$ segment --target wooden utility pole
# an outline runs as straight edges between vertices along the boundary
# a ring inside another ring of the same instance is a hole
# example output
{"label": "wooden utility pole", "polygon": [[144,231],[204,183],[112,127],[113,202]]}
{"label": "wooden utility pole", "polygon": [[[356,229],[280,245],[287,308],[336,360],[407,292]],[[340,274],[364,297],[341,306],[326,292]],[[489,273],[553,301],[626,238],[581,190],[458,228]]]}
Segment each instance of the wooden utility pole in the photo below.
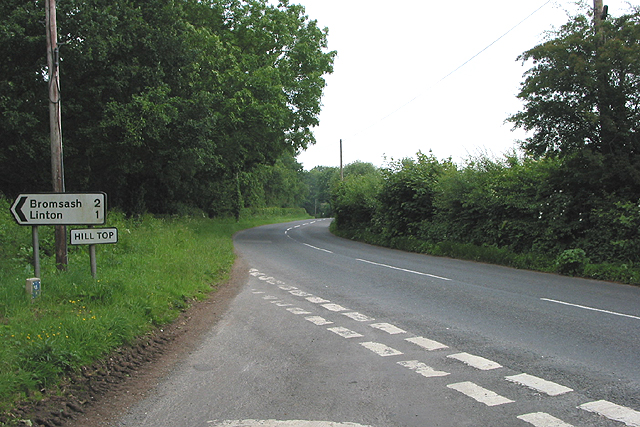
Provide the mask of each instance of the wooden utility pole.
{"label": "wooden utility pole", "polygon": [[[51,159],[53,192],[58,193],[65,193],[63,158],[60,95],[59,62],[59,50],[57,39],[56,4],[54,0],[46,0],[45,6],[46,10],[47,59],[48,67],[49,99],[50,132],[51,136]],[[55,226],[56,263],[59,269],[65,269],[68,263],[67,255],[66,226]]]}
{"label": "wooden utility pole", "polygon": [[343,152],[342,139],[340,139],[340,173],[341,181],[345,180],[344,179],[343,166]]}
{"label": "wooden utility pole", "polygon": [[603,0],[594,0],[594,24],[597,29],[602,21],[603,4]]}

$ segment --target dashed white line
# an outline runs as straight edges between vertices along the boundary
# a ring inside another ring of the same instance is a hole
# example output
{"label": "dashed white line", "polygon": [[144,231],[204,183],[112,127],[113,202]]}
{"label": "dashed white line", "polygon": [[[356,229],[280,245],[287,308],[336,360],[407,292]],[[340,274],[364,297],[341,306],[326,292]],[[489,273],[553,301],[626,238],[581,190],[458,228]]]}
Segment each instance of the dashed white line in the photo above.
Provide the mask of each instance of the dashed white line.
{"label": "dashed white line", "polygon": [[288,303],[286,303],[282,301],[273,301],[274,304],[279,307],[289,307],[293,305],[294,304]]}
{"label": "dashed white line", "polygon": [[387,333],[392,335],[406,333],[406,331],[391,324],[387,323],[376,323],[369,325],[372,327],[383,331]]}
{"label": "dashed white line", "polygon": [[328,328],[328,330],[337,334],[338,335],[348,339],[351,338],[355,338],[362,337],[363,335],[343,327],[334,327],[332,328]]}
{"label": "dashed white line", "polygon": [[304,318],[307,320],[319,326],[327,325],[329,324],[333,324],[333,322],[327,320],[322,317],[318,316],[311,316]]}
{"label": "dashed white line", "polygon": [[366,260],[362,259],[355,259],[358,261],[387,268],[396,270],[410,273],[429,277],[443,280],[447,281],[451,281],[452,279],[447,278],[430,274],[420,272],[412,270],[405,269],[397,267]]}
{"label": "dashed white line", "polygon": [[446,349],[449,347],[445,345],[436,341],[431,340],[423,337],[414,337],[410,338],[407,338],[406,341],[413,343],[427,350],[428,351],[432,351],[442,349]]}
{"label": "dashed white line", "polygon": [[323,304],[322,307],[323,307],[330,311],[337,312],[344,311],[348,311],[348,309],[337,304],[330,303],[332,304]]}
{"label": "dashed white line", "polygon": [[463,382],[447,385],[447,387],[458,391],[475,400],[488,406],[496,406],[514,402],[514,401],[499,395],[494,392],[481,387],[474,383],[470,382]]}
{"label": "dashed white line", "polygon": [[297,289],[295,290],[293,290],[289,291],[289,293],[295,296],[304,297],[309,297],[314,295]]}
{"label": "dashed white line", "polygon": [[603,400],[583,404],[578,407],[589,412],[596,413],[612,420],[622,422],[629,426],[636,427],[640,427],[640,412]]}
{"label": "dashed white line", "polygon": [[372,342],[363,342],[365,343],[360,343],[361,345],[375,353],[383,357],[399,355],[404,354],[399,351],[380,343]]}
{"label": "dashed white line", "polygon": [[298,288],[294,286],[285,285],[281,285],[277,287],[285,291],[290,291],[298,289]]}
{"label": "dashed white line", "polygon": [[311,314],[312,313],[301,308],[295,307],[293,308],[287,308],[287,310],[297,315],[307,314]]}
{"label": "dashed white line", "polygon": [[502,365],[487,359],[477,356],[466,353],[461,353],[457,354],[449,355],[446,357],[458,360],[468,365],[480,370],[490,370],[497,369],[502,367]]}
{"label": "dashed white line", "polygon": [[278,300],[279,298],[275,296],[271,295],[267,295],[262,298],[265,300]]}
{"label": "dashed white line", "polygon": [[312,296],[305,299],[315,304],[329,303],[331,301],[318,297]]}
{"label": "dashed white line", "polygon": [[306,243],[301,243],[304,245],[313,249],[325,252],[331,254],[333,254],[333,252],[329,250],[317,247]]}
{"label": "dashed white line", "polygon": [[574,307],[592,311],[604,313],[622,317],[630,318],[640,320],[640,317],[638,316],[631,315],[612,311],[595,308],[582,305],[575,304],[561,301],[545,298],[539,298],[543,301],[545,301],[559,304]]}
{"label": "dashed white line", "polygon": [[572,425],[565,422],[546,413],[540,412],[536,413],[526,414],[516,417],[537,427],[573,427]]}
{"label": "dashed white line", "polygon": [[375,319],[360,313],[356,312],[349,312],[345,313],[341,313],[344,315],[356,321],[361,322],[369,322],[375,320]]}
{"label": "dashed white line", "polygon": [[404,361],[398,362],[398,364],[414,371],[423,376],[428,378],[435,377],[441,377],[450,375],[450,373],[442,371],[438,371],[430,367],[423,363],[416,360],[410,361]]}
{"label": "dashed white line", "polygon": [[551,396],[556,396],[573,391],[571,388],[549,381],[525,373],[517,375],[509,376],[505,377],[506,380],[520,384]]}

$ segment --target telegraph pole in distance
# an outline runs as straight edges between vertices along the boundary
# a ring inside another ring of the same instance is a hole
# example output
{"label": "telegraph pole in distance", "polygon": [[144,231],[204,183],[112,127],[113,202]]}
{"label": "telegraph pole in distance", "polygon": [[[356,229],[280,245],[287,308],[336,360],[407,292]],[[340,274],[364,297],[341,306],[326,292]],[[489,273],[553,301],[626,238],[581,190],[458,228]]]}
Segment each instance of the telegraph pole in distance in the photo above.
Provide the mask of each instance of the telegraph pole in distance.
{"label": "telegraph pole in distance", "polygon": [[[56,4],[54,0],[46,0],[45,6],[46,10],[47,60],[48,65],[49,91],[49,107],[51,142],[51,159],[53,192],[58,193],[65,193],[63,158],[60,96],[59,61],[59,50],[57,39]],[[68,262],[67,254],[66,227],[58,225],[55,229],[56,263],[59,269],[66,269]]]}
{"label": "telegraph pole in distance", "polygon": [[344,179],[343,166],[343,150],[342,139],[340,139],[340,173],[341,181],[345,180]]}

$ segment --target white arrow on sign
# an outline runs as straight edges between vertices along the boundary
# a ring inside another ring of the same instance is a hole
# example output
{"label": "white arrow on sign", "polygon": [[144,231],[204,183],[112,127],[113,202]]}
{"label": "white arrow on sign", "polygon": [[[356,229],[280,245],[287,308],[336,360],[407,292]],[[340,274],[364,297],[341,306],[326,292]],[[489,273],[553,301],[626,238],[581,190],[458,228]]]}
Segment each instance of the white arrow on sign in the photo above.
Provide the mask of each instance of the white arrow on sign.
{"label": "white arrow on sign", "polygon": [[43,225],[95,225],[104,224],[106,220],[106,193],[42,193],[40,194],[20,194],[16,199],[11,207],[11,212],[18,224],[30,226]]}

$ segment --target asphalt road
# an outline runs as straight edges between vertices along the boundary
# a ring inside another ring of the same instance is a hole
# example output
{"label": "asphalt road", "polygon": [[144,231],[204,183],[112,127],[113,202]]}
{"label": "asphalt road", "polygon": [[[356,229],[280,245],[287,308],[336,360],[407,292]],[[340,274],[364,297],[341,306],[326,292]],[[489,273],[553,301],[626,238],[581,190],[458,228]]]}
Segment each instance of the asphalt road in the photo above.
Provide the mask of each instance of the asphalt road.
{"label": "asphalt road", "polygon": [[328,231],[328,219],[261,227],[236,234],[235,247],[251,268],[249,280],[220,323],[206,337],[201,346],[148,398],[120,419],[118,426],[377,426],[640,426],[640,288],[517,270],[483,264],[412,254],[370,246],[334,237]]}

